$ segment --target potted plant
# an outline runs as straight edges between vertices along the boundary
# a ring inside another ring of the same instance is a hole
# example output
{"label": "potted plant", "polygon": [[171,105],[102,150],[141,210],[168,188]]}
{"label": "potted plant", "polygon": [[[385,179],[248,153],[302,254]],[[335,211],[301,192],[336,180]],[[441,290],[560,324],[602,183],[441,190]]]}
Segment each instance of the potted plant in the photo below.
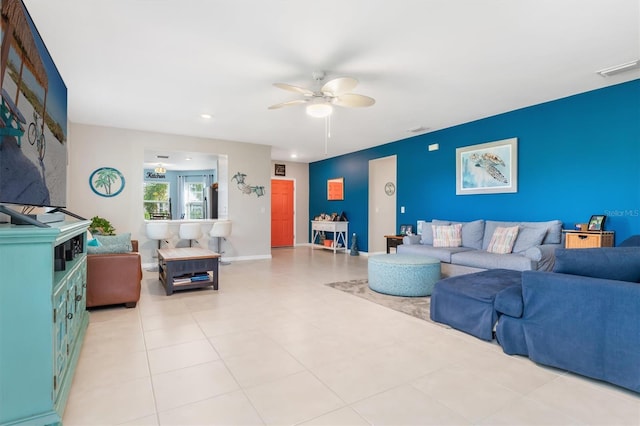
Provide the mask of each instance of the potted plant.
{"label": "potted plant", "polygon": [[115,235],[115,229],[110,222],[106,219],[102,218],[98,216],[94,216],[91,223],[87,229],[93,234],[100,235]]}

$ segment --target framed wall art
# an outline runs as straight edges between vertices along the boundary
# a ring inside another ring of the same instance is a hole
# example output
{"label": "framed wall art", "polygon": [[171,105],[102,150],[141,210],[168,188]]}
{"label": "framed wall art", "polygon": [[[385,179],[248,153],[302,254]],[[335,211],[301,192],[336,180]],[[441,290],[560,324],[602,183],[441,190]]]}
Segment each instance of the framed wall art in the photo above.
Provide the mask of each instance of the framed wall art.
{"label": "framed wall art", "polygon": [[275,164],[274,167],[274,175],[277,176],[286,176],[286,165],[284,164]]}
{"label": "framed wall art", "polygon": [[512,138],[503,140],[464,147],[456,148],[456,195],[490,194],[501,193],[515,193],[518,189],[518,169],[517,165],[518,159],[518,138]]}
{"label": "framed wall art", "polygon": [[331,201],[332,200],[344,200],[344,180],[343,176],[338,178],[328,179],[327,182],[327,199]]}
{"label": "framed wall art", "polygon": [[125,179],[122,173],[117,169],[110,167],[102,167],[95,170],[89,177],[89,184],[93,192],[98,195],[104,197],[115,197],[121,193],[125,186]]}

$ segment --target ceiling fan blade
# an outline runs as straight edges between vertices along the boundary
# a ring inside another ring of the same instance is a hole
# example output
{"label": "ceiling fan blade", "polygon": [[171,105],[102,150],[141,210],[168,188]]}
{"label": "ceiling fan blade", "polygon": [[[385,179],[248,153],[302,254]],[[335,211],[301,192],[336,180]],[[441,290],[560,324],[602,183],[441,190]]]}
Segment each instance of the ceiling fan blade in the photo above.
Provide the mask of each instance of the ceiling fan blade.
{"label": "ceiling fan blade", "polygon": [[307,96],[311,96],[315,93],[314,92],[308,89],[283,83],[274,83],[274,86],[285,90],[303,94]]}
{"label": "ceiling fan blade", "polygon": [[349,77],[339,77],[341,78],[336,78],[329,81],[323,85],[320,91],[326,94],[329,94],[333,96],[338,96],[352,90],[357,86],[358,82],[356,79]]}
{"label": "ceiling fan blade", "polygon": [[269,106],[268,109],[277,109],[288,106],[301,104],[306,103],[309,101],[306,99],[301,99],[299,100],[293,100]]}
{"label": "ceiling fan blade", "polygon": [[367,96],[356,94],[347,93],[335,98],[333,101],[333,104],[344,107],[366,107],[371,106],[375,103],[375,99]]}

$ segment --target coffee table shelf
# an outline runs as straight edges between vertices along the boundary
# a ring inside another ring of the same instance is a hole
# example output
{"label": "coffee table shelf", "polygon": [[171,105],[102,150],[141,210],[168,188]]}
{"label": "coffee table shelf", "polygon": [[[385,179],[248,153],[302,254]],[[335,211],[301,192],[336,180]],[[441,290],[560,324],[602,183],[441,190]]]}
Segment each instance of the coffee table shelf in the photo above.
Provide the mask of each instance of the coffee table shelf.
{"label": "coffee table shelf", "polygon": [[[214,290],[218,290],[218,274],[219,254],[206,249],[189,247],[189,248],[158,249],[158,261],[159,279],[163,285],[167,295],[171,295],[174,291],[207,287],[212,286]],[[207,280],[196,279],[191,281],[182,281],[185,277],[204,276],[206,273]]]}

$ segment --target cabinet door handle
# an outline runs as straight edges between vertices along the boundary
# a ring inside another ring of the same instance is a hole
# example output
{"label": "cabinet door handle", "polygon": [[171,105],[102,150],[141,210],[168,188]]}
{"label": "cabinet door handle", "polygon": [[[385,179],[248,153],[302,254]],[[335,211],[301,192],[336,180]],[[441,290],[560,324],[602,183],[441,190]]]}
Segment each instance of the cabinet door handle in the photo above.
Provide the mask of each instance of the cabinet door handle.
{"label": "cabinet door handle", "polygon": [[582,240],[587,239],[588,237],[588,235],[578,235],[578,238]]}
{"label": "cabinet door handle", "polygon": [[66,316],[68,320],[71,320],[73,317],[73,313],[68,313]]}

